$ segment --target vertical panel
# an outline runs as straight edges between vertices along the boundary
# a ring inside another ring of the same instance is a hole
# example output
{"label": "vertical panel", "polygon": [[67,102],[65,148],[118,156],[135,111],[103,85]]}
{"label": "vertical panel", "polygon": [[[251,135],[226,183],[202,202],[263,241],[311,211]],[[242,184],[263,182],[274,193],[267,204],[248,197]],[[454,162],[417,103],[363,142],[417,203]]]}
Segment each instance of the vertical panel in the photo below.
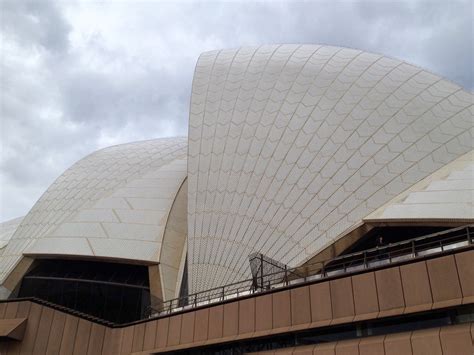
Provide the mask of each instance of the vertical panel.
{"label": "vertical panel", "polygon": [[23,302],[19,302],[18,308],[16,316],[18,318],[27,318],[29,314],[31,306],[31,302],[29,301],[21,301]]}
{"label": "vertical panel", "polygon": [[123,328],[112,328],[106,327],[103,347],[102,352],[103,355],[116,354],[120,354],[121,350],[121,344]]}
{"label": "vertical panel", "polygon": [[313,350],[315,346],[316,345],[310,345],[306,346],[297,346],[293,352],[294,355],[311,355],[313,354]]}
{"label": "vertical panel", "polygon": [[323,283],[314,284],[310,286],[311,312],[312,325],[313,327],[328,325],[332,319],[332,315],[331,296],[329,282],[321,282]]}
{"label": "vertical panel", "polygon": [[372,271],[368,273],[361,274],[352,277],[352,284],[354,296],[355,315],[354,321],[376,318],[379,310],[377,292],[375,279],[375,275]]}
{"label": "vertical panel", "polygon": [[0,319],[6,319],[5,314],[7,306],[7,303],[0,303]]}
{"label": "vertical panel", "polygon": [[169,318],[169,322],[168,337],[167,346],[171,346],[178,345],[180,340],[181,323],[182,319],[182,315],[177,315]]}
{"label": "vertical panel", "polygon": [[461,285],[462,292],[463,296],[463,304],[474,303],[474,250],[464,252],[455,255],[457,268]]}
{"label": "vertical panel", "polygon": [[351,276],[339,279],[330,281],[331,299],[332,310],[333,318],[331,324],[334,324],[352,321],[355,314],[354,309],[354,305]]}
{"label": "vertical panel", "polygon": [[79,319],[73,353],[75,355],[82,355],[86,354],[90,337],[91,327],[91,322],[83,319]]}
{"label": "vertical panel", "polygon": [[27,325],[22,343],[21,349],[21,353],[32,353],[34,348],[35,341],[37,333],[43,307],[35,303],[31,303],[30,311],[29,313]]}
{"label": "vertical panel", "polygon": [[134,329],[133,326],[127,326],[129,327],[122,328],[122,344],[120,348],[120,352],[123,354],[128,354],[132,352],[133,338],[133,333]]}
{"label": "vertical panel", "polygon": [[426,264],[424,261],[416,263],[404,265],[400,267],[400,270],[403,288],[404,297],[406,306],[405,313],[412,312],[417,312],[431,309],[433,300],[432,300],[430,284]]}
{"label": "vertical panel", "polygon": [[446,307],[462,303],[462,295],[456,267],[455,260],[453,255],[449,255],[447,256],[429,260],[427,262],[428,271],[432,290],[433,302],[434,300],[433,308],[439,308]]}
{"label": "vertical panel", "polygon": [[474,321],[473,323],[472,321],[470,330],[471,334],[471,338],[473,342],[474,345]]}
{"label": "vertical panel", "polygon": [[316,346],[313,351],[313,354],[316,355],[335,355],[336,350],[335,349],[335,343],[325,343],[327,344],[322,343],[317,345]]}
{"label": "vertical panel", "polygon": [[223,334],[224,337],[235,336],[238,334],[238,302],[234,302],[230,303],[224,304],[224,313]]}
{"label": "vertical panel", "polygon": [[149,350],[154,348],[156,332],[157,325],[157,321],[155,319],[154,321],[150,321],[145,323],[145,332],[143,350]]}
{"label": "vertical panel", "polygon": [[434,329],[422,330],[416,331],[412,333],[411,341],[412,345],[413,355],[442,355],[441,346],[439,336],[439,327]]}
{"label": "vertical panel", "polygon": [[124,328],[122,328],[122,335],[121,350],[121,354],[127,354],[131,353],[133,344],[133,337],[134,327],[132,326],[128,326]]}
{"label": "vertical panel", "polygon": [[385,354],[384,345],[384,340],[385,336],[377,336],[375,337],[370,337],[361,339],[359,345],[359,354],[362,355],[381,355]]}
{"label": "vertical panel", "polygon": [[359,339],[353,339],[355,340],[338,341],[336,345],[336,355],[359,355],[359,346],[358,348],[359,343]]}
{"label": "vertical panel", "polygon": [[380,312],[378,317],[383,317],[403,313],[405,304],[404,301],[402,286],[400,272],[398,267],[395,267],[387,269],[381,270],[375,272]]}
{"label": "vertical panel", "polygon": [[19,302],[8,302],[7,304],[6,302],[6,307],[4,317],[6,319],[11,319],[16,317],[17,309],[18,311]]}
{"label": "vertical panel", "polygon": [[[28,318],[30,310],[31,305],[31,301],[22,301],[24,302],[19,302],[16,318]],[[21,349],[22,344],[24,340],[21,342],[11,342],[8,346],[8,354],[10,355],[19,354]]]}
{"label": "vertical panel", "polygon": [[273,328],[275,329],[285,327],[289,327],[291,324],[291,312],[290,310],[291,302],[289,289],[285,291],[277,292],[272,294],[273,300],[272,298]]}
{"label": "vertical panel", "polygon": [[211,339],[221,338],[223,335],[223,324],[224,306],[222,305],[218,305],[211,308],[210,307],[209,314],[209,334],[208,338]]}
{"label": "vertical panel", "polygon": [[194,338],[194,342],[204,341],[207,340],[208,336],[209,314],[209,308],[205,308],[207,309],[201,309],[197,311],[196,310],[195,321]]}
{"label": "vertical panel", "polygon": [[[0,303],[0,319],[10,319],[17,318],[17,315],[20,302],[15,301],[11,302],[4,302]],[[8,339],[4,339],[0,338],[0,354],[18,354],[20,350],[21,342]]]}
{"label": "vertical panel", "polygon": [[75,340],[78,324],[79,319],[71,315],[66,315],[65,326],[64,325],[63,337],[61,341],[61,346],[60,350],[61,354],[72,354],[73,352]]}
{"label": "vertical panel", "polygon": [[440,337],[442,348],[443,354],[470,355],[474,354],[474,347],[471,336],[470,329],[470,324],[462,324],[464,325],[459,325],[443,327],[440,332]]}
{"label": "vertical panel", "polygon": [[66,318],[66,314],[62,312],[58,311],[54,311],[50,334],[48,341],[47,348],[47,354],[55,354],[60,352],[61,345],[61,341],[63,337],[63,332],[65,325]]}
{"label": "vertical panel", "polygon": [[270,294],[260,296],[256,297],[256,321],[255,328],[256,332],[262,332],[271,330],[273,321],[272,316],[272,295]]}
{"label": "vertical panel", "polygon": [[291,325],[301,325],[305,324],[309,325],[311,322],[311,308],[310,301],[309,286],[296,288],[291,290]]}
{"label": "vertical panel", "polygon": [[411,332],[405,333],[390,334],[386,336],[384,341],[385,355],[401,355],[399,354],[408,355],[412,355],[411,339]]}
{"label": "vertical panel", "polygon": [[9,350],[9,345],[13,343],[10,341],[0,341],[0,354],[5,355],[10,353]]}
{"label": "vertical panel", "polygon": [[183,344],[192,343],[194,338],[194,330],[195,316],[195,312],[193,311],[194,312],[190,312],[183,314],[181,328],[180,340],[180,344]]}
{"label": "vertical panel", "polygon": [[139,323],[134,326],[134,332],[132,346],[132,351],[135,352],[141,351],[143,349],[143,345],[145,330],[145,323]]}
{"label": "vertical panel", "polygon": [[36,338],[35,343],[34,350],[34,354],[42,354],[46,353],[47,346],[51,328],[54,312],[52,308],[47,307],[43,307],[42,313]]}
{"label": "vertical panel", "polygon": [[104,341],[105,331],[106,327],[103,326],[95,323],[92,323],[90,336],[87,353],[89,355],[100,355],[102,352],[103,345]]}
{"label": "vertical panel", "polygon": [[166,318],[162,318],[158,320],[157,327],[157,331],[155,339],[155,348],[163,348],[167,346],[167,340],[169,324],[169,319],[168,317]]}
{"label": "vertical panel", "polygon": [[254,332],[255,328],[255,297],[250,298],[239,301],[239,334],[243,334],[250,333]]}

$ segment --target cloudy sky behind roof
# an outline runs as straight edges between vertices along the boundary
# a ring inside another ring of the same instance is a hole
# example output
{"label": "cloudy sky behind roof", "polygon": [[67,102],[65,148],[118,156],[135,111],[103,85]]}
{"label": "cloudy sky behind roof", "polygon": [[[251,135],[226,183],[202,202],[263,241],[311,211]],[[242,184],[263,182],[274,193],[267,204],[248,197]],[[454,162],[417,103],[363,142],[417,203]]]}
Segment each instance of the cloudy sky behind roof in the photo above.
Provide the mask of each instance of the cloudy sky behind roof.
{"label": "cloudy sky behind roof", "polygon": [[214,49],[271,43],[310,43],[346,46],[379,53],[407,61],[441,75],[468,89],[473,91],[473,6],[472,1],[346,1],[277,2],[229,1],[212,2],[144,1],[35,1],[1,0],[1,76],[0,222],[24,215],[52,182],[68,167],[83,156],[105,146],[146,139],[187,134],[188,107],[194,65],[201,52]]}

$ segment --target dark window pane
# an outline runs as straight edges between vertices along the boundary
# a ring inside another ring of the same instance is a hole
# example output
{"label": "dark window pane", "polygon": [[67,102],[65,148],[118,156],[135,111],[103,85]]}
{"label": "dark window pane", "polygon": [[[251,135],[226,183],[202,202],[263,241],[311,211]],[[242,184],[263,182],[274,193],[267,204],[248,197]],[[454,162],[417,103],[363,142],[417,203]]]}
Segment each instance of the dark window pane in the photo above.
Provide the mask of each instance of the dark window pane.
{"label": "dark window pane", "polygon": [[39,260],[37,264],[23,279],[19,294],[20,297],[35,297],[73,309],[103,319],[118,323],[128,322],[141,319],[146,309],[150,304],[148,280],[148,270],[146,266],[132,265],[113,263],[60,260]]}

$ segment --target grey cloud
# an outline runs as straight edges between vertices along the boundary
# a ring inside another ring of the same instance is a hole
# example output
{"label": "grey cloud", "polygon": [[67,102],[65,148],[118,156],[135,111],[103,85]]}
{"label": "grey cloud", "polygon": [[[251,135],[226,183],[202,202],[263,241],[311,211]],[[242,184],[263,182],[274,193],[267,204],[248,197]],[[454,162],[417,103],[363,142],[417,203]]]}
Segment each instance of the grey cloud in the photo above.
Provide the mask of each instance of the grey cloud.
{"label": "grey cloud", "polygon": [[[63,98],[63,109],[66,115],[76,122],[85,122],[94,126],[99,126],[106,129],[115,126],[124,124],[128,121],[155,120],[170,118],[178,120],[181,125],[185,125],[186,119],[187,101],[190,91],[190,83],[186,83],[185,78],[179,81],[163,72],[157,72],[151,69],[148,73],[129,75],[125,74],[121,77],[106,75],[102,73],[86,71],[77,72],[66,76],[61,84],[61,90]],[[169,117],[175,115],[180,112],[179,117]]]}
{"label": "grey cloud", "polygon": [[9,0],[2,2],[3,19],[4,22],[2,28],[5,34],[12,36],[15,40],[24,45],[30,46],[39,46],[51,52],[60,52],[67,51],[69,45],[68,36],[71,27],[66,21],[62,15],[56,3],[48,0],[36,1],[18,1]]}
{"label": "grey cloud", "polygon": [[2,1],[2,39],[4,43],[1,82],[2,89],[0,179],[0,221],[25,214],[50,183],[76,160],[104,145],[171,135],[186,135],[190,92],[195,62],[201,52],[218,48],[269,43],[318,43],[354,47],[406,60],[448,78],[469,89],[473,88],[473,52],[472,3],[468,1],[404,1],[387,2],[363,1],[200,2],[94,2]]}

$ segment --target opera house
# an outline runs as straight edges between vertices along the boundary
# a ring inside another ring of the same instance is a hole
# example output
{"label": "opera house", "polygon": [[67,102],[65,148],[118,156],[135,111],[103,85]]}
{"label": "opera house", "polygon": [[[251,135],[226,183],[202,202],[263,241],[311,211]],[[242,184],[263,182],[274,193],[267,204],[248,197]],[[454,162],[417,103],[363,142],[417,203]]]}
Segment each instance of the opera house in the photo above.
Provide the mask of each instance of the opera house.
{"label": "opera house", "polygon": [[312,45],[271,45],[262,47],[206,52],[198,59],[192,84],[188,137],[156,139],[104,148],[81,159],[57,178],[25,216],[0,224],[0,354],[250,354],[473,354],[474,320],[474,95],[459,86],[422,69],[402,61],[354,49]]}

